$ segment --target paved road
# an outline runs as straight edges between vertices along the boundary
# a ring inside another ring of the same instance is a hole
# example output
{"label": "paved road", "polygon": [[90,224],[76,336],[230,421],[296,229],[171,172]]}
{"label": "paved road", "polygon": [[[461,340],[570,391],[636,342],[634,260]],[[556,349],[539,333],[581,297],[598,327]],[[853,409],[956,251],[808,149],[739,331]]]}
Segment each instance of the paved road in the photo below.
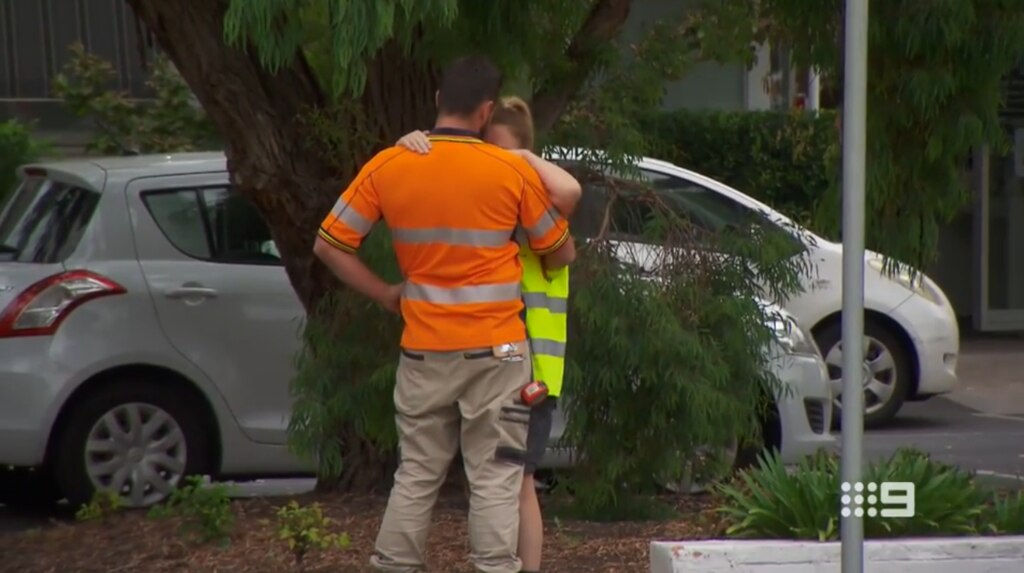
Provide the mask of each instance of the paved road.
{"label": "paved road", "polygon": [[935,398],[926,402],[906,404],[890,427],[868,432],[865,437],[865,455],[870,458],[885,457],[900,447],[912,447],[929,453],[935,459],[976,471],[980,474],[1011,479],[1015,476],[1024,476],[1024,415],[985,414],[952,401],[941,398]]}
{"label": "paved road", "polygon": [[[912,447],[931,453],[936,459],[971,469],[1005,483],[1012,483],[1016,476],[1024,476],[1024,415],[1005,415],[985,414],[941,397],[927,402],[907,404],[895,422],[886,429],[869,431],[865,437],[865,453],[868,460],[886,457],[900,447]],[[13,512],[0,506],[0,534],[44,525],[52,519],[70,519],[70,510],[30,514]],[[243,496],[296,494],[311,489],[314,482],[308,479],[270,480],[239,485],[239,494]]]}

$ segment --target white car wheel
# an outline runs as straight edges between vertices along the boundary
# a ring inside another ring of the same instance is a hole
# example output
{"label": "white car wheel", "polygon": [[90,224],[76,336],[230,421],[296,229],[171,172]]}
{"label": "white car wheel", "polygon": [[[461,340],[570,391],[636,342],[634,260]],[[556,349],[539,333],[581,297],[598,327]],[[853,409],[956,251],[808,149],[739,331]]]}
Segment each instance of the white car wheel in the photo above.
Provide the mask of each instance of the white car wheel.
{"label": "white car wheel", "polygon": [[[913,373],[910,357],[899,339],[887,329],[871,321],[866,321],[864,343],[864,372],[862,385],[864,393],[864,423],[866,427],[877,427],[891,420],[902,406],[907,397]],[[842,405],[842,366],[843,356],[841,340],[841,326],[837,323],[822,330],[817,336],[828,370],[836,412],[834,419],[838,422]]]}
{"label": "white car wheel", "polygon": [[117,381],[97,391],[75,405],[58,439],[54,465],[55,475],[73,507],[87,503],[97,489],[120,494],[122,506],[133,508],[146,507],[165,500],[187,475],[209,473],[210,441],[194,394],[175,384],[134,380]]}

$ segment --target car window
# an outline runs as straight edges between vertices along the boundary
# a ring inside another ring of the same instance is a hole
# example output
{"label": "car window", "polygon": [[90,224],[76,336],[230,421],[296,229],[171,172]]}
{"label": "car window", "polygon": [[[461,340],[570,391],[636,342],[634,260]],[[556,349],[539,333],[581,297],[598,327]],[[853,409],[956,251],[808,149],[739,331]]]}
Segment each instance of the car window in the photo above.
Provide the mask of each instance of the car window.
{"label": "car window", "polygon": [[214,252],[217,260],[230,263],[255,264],[278,263],[280,258],[267,226],[255,207],[245,198],[227,188],[204,189],[202,193],[206,214],[209,222]]}
{"label": "car window", "polygon": [[197,259],[210,260],[212,253],[197,190],[189,189],[146,193],[143,197],[145,203],[155,221],[170,243],[184,254]]}
{"label": "car window", "polygon": [[693,224],[708,232],[718,232],[730,227],[740,228],[763,218],[760,214],[721,193],[712,190],[704,186],[688,180],[648,170],[641,170],[642,177],[669,205],[679,215],[688,217]]}
{"label": "car window", "polygon": [[[629,193],[630,188],[638,189],[637,185],[648,184],[677,215],[686,218],[699,228],[710,233],[717,233],[729,228],[743,229],[754,223],[771,232],[778,232],[791,243],[794,253],[804,249],[801,241],[772,221],[764,214],[712,189],[688,180],[646,169],[639,169],[639,181],[633,181],[608,169],[600,169],[596,172],[575,162],[559,162],[581,181],[583,192],[580,203],[570,222],[575,236],[583,239],[594,238],[601,227],[605,214],[611,187],[615,187],[620,193]],[[610,224],[608,238],[637,242],[651,242],[658,233],[650,224],[655,220],[654,206],[648,201],[618,201],[609,214]]]}
{"label": "car window", "polygon": [[648,170],[641,170],[642,176],[651,186],[681,216],[688,217],[691,223],[706,231],[716,233],[729,229],[746,230],[752,225],[757,225],[761,232],[769,233],[781,240],[786,252],[792,255],[803,252],[806,248],[803,242],[790,231],[770,219],[769,215],[757,209],[746,206],[724,194],[689,180]]}
{"label": "car window", "polygon": [[[606,237],[610,239],[637,242],[646,242],[650,240],[652,230],[650,224],[654,219],[654,209],[650,202],[639,200],[622,200],[623,197],[639,193],[645,184],[643,180],[637,181],[613,174],[608,170],[593,171],[586,168],[566,165],[580,181],[583,190],[580,202],[570,221],[574,236],[581,239],[589,239],[595,237],[601,229],[607,214],[609,224]],[[611,197],[616,194],[619,198],[612,209],[608,211],[608,203]]]}
{"label": "car window", "polygon": [[64,261],[76,248],[99,203],[100,194],[94,191],[40,177],[31,177],[24,180],[9,198],[0,215],[0,262],[53,263]]}
{"label": "car window", "polygon": [[147,192],[143,194],[143,200],[157,224],[170,243],[189,257],[215,262],[234,264],[280,264],[280,256],[267,228],[255,207],[245,199],[226,187]]}

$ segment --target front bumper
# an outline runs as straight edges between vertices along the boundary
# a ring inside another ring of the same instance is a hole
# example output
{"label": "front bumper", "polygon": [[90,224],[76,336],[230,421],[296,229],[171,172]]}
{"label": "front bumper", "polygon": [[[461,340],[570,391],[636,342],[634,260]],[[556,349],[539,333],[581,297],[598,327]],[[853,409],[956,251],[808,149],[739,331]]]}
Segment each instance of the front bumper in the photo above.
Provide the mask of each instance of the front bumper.
{"label": "front bumper", "polygon": [[917,386],[912,398],[923,398],[954,391],[958,384],[958,376],[956,371],[959,354],[959,328],[953,309],[947,301],[939,306],[915,294],[891,312],[892,318],[901,324],[911,339],[917,359],[918,373]]}
{"label": "front bumper", "polygon": [[783,391],[776,397],[781,428],[781,460],[787,464],[793,464],[823,448],[829,448],[835,445],[835,438],[830,432],[833,413],[833,404],[826,366],[820,356],[802,355],[786,355],[775,358],[773,366],[776,375],[789,391]]}

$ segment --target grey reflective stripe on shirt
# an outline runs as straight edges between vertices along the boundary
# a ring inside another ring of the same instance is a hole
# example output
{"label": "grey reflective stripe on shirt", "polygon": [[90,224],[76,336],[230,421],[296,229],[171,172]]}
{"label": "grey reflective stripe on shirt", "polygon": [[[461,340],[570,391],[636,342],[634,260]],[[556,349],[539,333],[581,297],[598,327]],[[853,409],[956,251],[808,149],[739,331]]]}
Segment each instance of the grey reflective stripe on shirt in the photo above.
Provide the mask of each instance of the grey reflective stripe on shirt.
{"label": "grey reflective stripe on shirt", "polygon": [[347,202],[343,199],[339,199],[336,203],[331,212],[338,220],[342,222],[354,231],[364,236],[372,229],[374,222],[369,220],[363,216],[357,211]]}
{"label": "grey reflective stripe on shirt", "polygon": [[566,298],[550,297],[545,293],[531,292],[527,292],[522,295],[525,304],[527,308],[546,308],[552,313],[566,313],[568,306]]}
{"label": "grey reflective stripe on shirt", "polygon": [[517,300],[521,297],[520,282],[505,283],[448,288],[409,282],[404,286],[403,297],[408,300],[420,301],[439,304],[459,304],[501,302]]}
{"label": "grey reflective stripe on shirt", "polygon": [[538,240],[542,239],[555,225],[557,220],[561,215],[554,207],[550,207],[539,219],[535,225],[526,229],[527,234],[533,239]]}
{"label": "grey reflective stripe on shirt", "polygon": [[537,355],[545,355],[562,358],[565,357],[566,343],[544,338],[530,338],[530,342],[531,352]]}
{"label": "grey reflective stripe on shirt", "polygon": [[511,240],[512,230],[488,230],[445,228],[420,228],[416,229],[402,228],[393,228],[391,231],[393,239],[398,242],[411,244],[442,243],[450,245],[476,247],[500,247],[508,244]]}

